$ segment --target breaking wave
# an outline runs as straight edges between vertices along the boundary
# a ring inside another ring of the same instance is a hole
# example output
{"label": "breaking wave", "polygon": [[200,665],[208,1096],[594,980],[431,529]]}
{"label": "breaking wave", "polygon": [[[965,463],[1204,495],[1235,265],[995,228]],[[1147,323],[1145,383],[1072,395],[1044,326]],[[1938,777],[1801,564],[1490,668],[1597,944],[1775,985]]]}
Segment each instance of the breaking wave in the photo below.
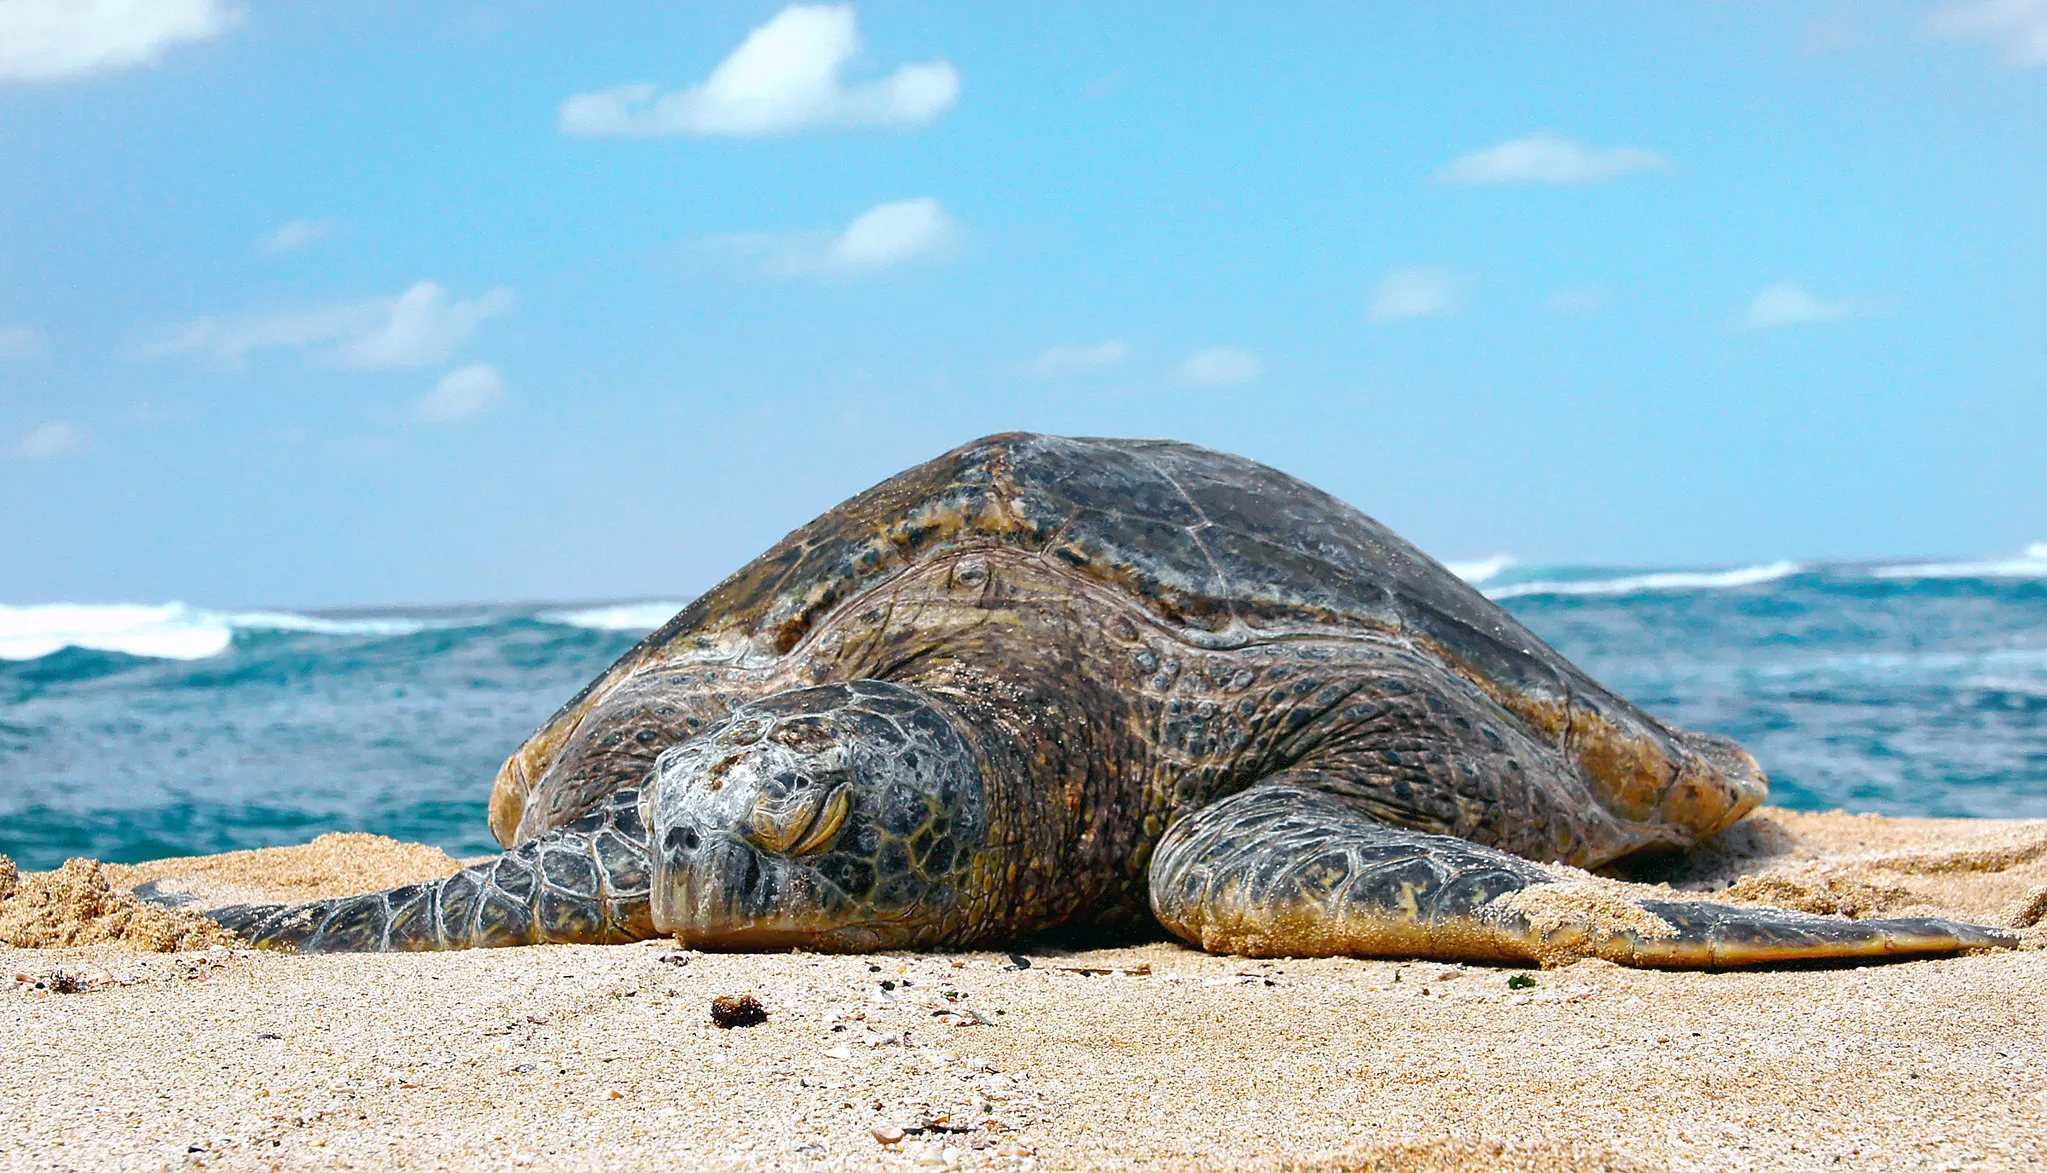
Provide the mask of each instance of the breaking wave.
{"label": "breaking wave", "polygon": [[1716,571],[1671,571],[1627,574],[1616,577],[1582,577],[1563,579],[1539,579],[1480,589],[1490,598],[1498,600],[1540,595],[1623,595],[1665,592],[1717,590],[1751,586],[1786,578],[1803,571],[1803,563],[1780,561],[1767,564]]}
{"label": "breaking wave", "polygon": [[437,624],[422,620],[385,617],[338,619],[275,611],[221,613],[169,602],[165,604],[53,604],[18,606],[0,605],[0,660],[32,660],[70,647],[142,657],[184,660],[205,659],[227,650],[237,630],[299,632],[329,635],[391,636],[415,633]]}
{"label": "breaking wave", "polygon": [[1483,560],[1445,563],[1445,567],[1460,578],[1473,585],[1485,583],[1519,564],[1513,555],[1502,553]]}
{"label": "breaking wave", "polygon": [[2047,578],[2047,542],[2031,543],[2020,556],[2008,559],[1971,562],[1937,563],[1910,563],[1879,567],[1871,571],[1875,576],[1890,579],[1983,578]]}
{"label": "breaking wave", "polygon": [[0,604],[0,660],[33,660],[71,647],[152,659],[201,660],[225,653],[242,633],[287,633],[349,638],[384,638],[508,622],[540,623],[596,632],[642,635],[659,627],[685,606],[673,601],[640,601],[555,609],[495,606],[335,614],[310,614],[282,610],[218,611],[181,604],[49,604],[14,606]]}
{"label": "breaking wave", "polygon": [[647,633],[663,625],[687,604],[669,601],[652,601],[605,605],[573,610],[543,612],[538,615],[539,620],[594,631]]}

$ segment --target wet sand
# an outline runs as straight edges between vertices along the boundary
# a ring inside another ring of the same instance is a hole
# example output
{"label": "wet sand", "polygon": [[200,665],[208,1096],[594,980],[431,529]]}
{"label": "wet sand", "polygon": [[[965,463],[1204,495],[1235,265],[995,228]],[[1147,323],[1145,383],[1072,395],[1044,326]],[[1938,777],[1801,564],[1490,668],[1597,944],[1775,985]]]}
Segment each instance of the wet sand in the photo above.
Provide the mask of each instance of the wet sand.
{"label": "wet sand", "polygon": [[[0,951],[0,1165],[9,1168],[834,1168],[1777,1169],[2020,1169],[2047,1165],[2047,821],[1899,819],[1767,810],[1707,849],[1641,878],[1843,915],[1936,913],[2021,928],[2025,950],[1854,968],[1709,974],[1633,971],[1590,960],[1546,971],[1371,960],[1242,961],[1159,942],[1108,950],[855,957],[701,954],[657,942],[615,947],[552,946],[434,955],[293,957],[235,948],[151,953],[118,943]],[[252,898],[338,895],[446,873],[455,863],[432,849],[364,837],[327,837],[309,846],[104,869],[110,892],[142,883],[191,895],[197,908]],[[715,996],[753,994],[768,1012],[762,1025],[721,1030],[709,1017]]]}

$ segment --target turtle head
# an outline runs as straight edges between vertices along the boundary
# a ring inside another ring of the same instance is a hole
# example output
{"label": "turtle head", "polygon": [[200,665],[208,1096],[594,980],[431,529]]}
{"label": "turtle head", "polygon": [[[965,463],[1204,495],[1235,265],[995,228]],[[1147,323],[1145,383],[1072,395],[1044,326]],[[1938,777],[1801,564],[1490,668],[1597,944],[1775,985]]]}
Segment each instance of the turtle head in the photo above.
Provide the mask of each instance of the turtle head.
{"label": "turtle head", "polygon": [[919,690],[881,682],[863,681],[782,692],[742,706],[703,735],[663,753],[643,787],[641,800],[653,854],[652,917],[656,928],[693,947],[739,950],[797,948],[844,953],[937,944],[957,938],[991,873],[983,858],[989,821],[980,760],[955,716]]}

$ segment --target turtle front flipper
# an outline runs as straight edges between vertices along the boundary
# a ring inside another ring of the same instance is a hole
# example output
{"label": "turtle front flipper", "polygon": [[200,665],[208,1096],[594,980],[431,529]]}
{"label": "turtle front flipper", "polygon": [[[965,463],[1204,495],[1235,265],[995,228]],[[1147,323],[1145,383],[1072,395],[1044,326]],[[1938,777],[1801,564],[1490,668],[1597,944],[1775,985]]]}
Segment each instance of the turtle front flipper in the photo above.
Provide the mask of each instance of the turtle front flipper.
{"label": "turtle front flipper", "polygon": [[1316,788],[1312,776],[1292,775],[1262,783],[1186,817],[1166,832],[1150,865],[1152,909],[1167,929],[1207,951],[1258,956],[1357,956],[1414,957],[1453,961],[1560,963],[1588,955],[1631,966],[1702,969],[1837,959],[1891,959],[2013,946],[2013,937],[1995,930],[1932,918],[1848,921],[1777,909],[1670,900],[1666,891],[1551,868],[1461,839],[1379,824],[1344,797]]}
{"label": "turtle front flipper", "polygon": [[621,943],[656,936],[649,913],[649,857],[635,789],[610,794],[600,806],[566,826],[446,878],[370,894],[291,905],[237,905],[205,914],[253,945],[307,953],[444,950],[542,943]]}

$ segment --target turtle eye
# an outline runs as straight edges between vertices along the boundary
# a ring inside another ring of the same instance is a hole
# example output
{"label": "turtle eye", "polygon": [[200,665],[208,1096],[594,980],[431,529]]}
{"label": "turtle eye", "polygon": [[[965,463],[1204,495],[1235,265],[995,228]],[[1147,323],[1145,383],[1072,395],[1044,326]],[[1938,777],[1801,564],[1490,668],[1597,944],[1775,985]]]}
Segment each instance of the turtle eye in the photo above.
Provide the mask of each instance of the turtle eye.
{"label": "turtle eye", "polygon": [[828,845],[842,827],[850,810],[851,798],[847,788],[842,785],[828,789],[806,787],[787,795],[761,794],[748,817],[747,836],[758,845],[773,852],[790,856],[801,856],[815,853]]}

